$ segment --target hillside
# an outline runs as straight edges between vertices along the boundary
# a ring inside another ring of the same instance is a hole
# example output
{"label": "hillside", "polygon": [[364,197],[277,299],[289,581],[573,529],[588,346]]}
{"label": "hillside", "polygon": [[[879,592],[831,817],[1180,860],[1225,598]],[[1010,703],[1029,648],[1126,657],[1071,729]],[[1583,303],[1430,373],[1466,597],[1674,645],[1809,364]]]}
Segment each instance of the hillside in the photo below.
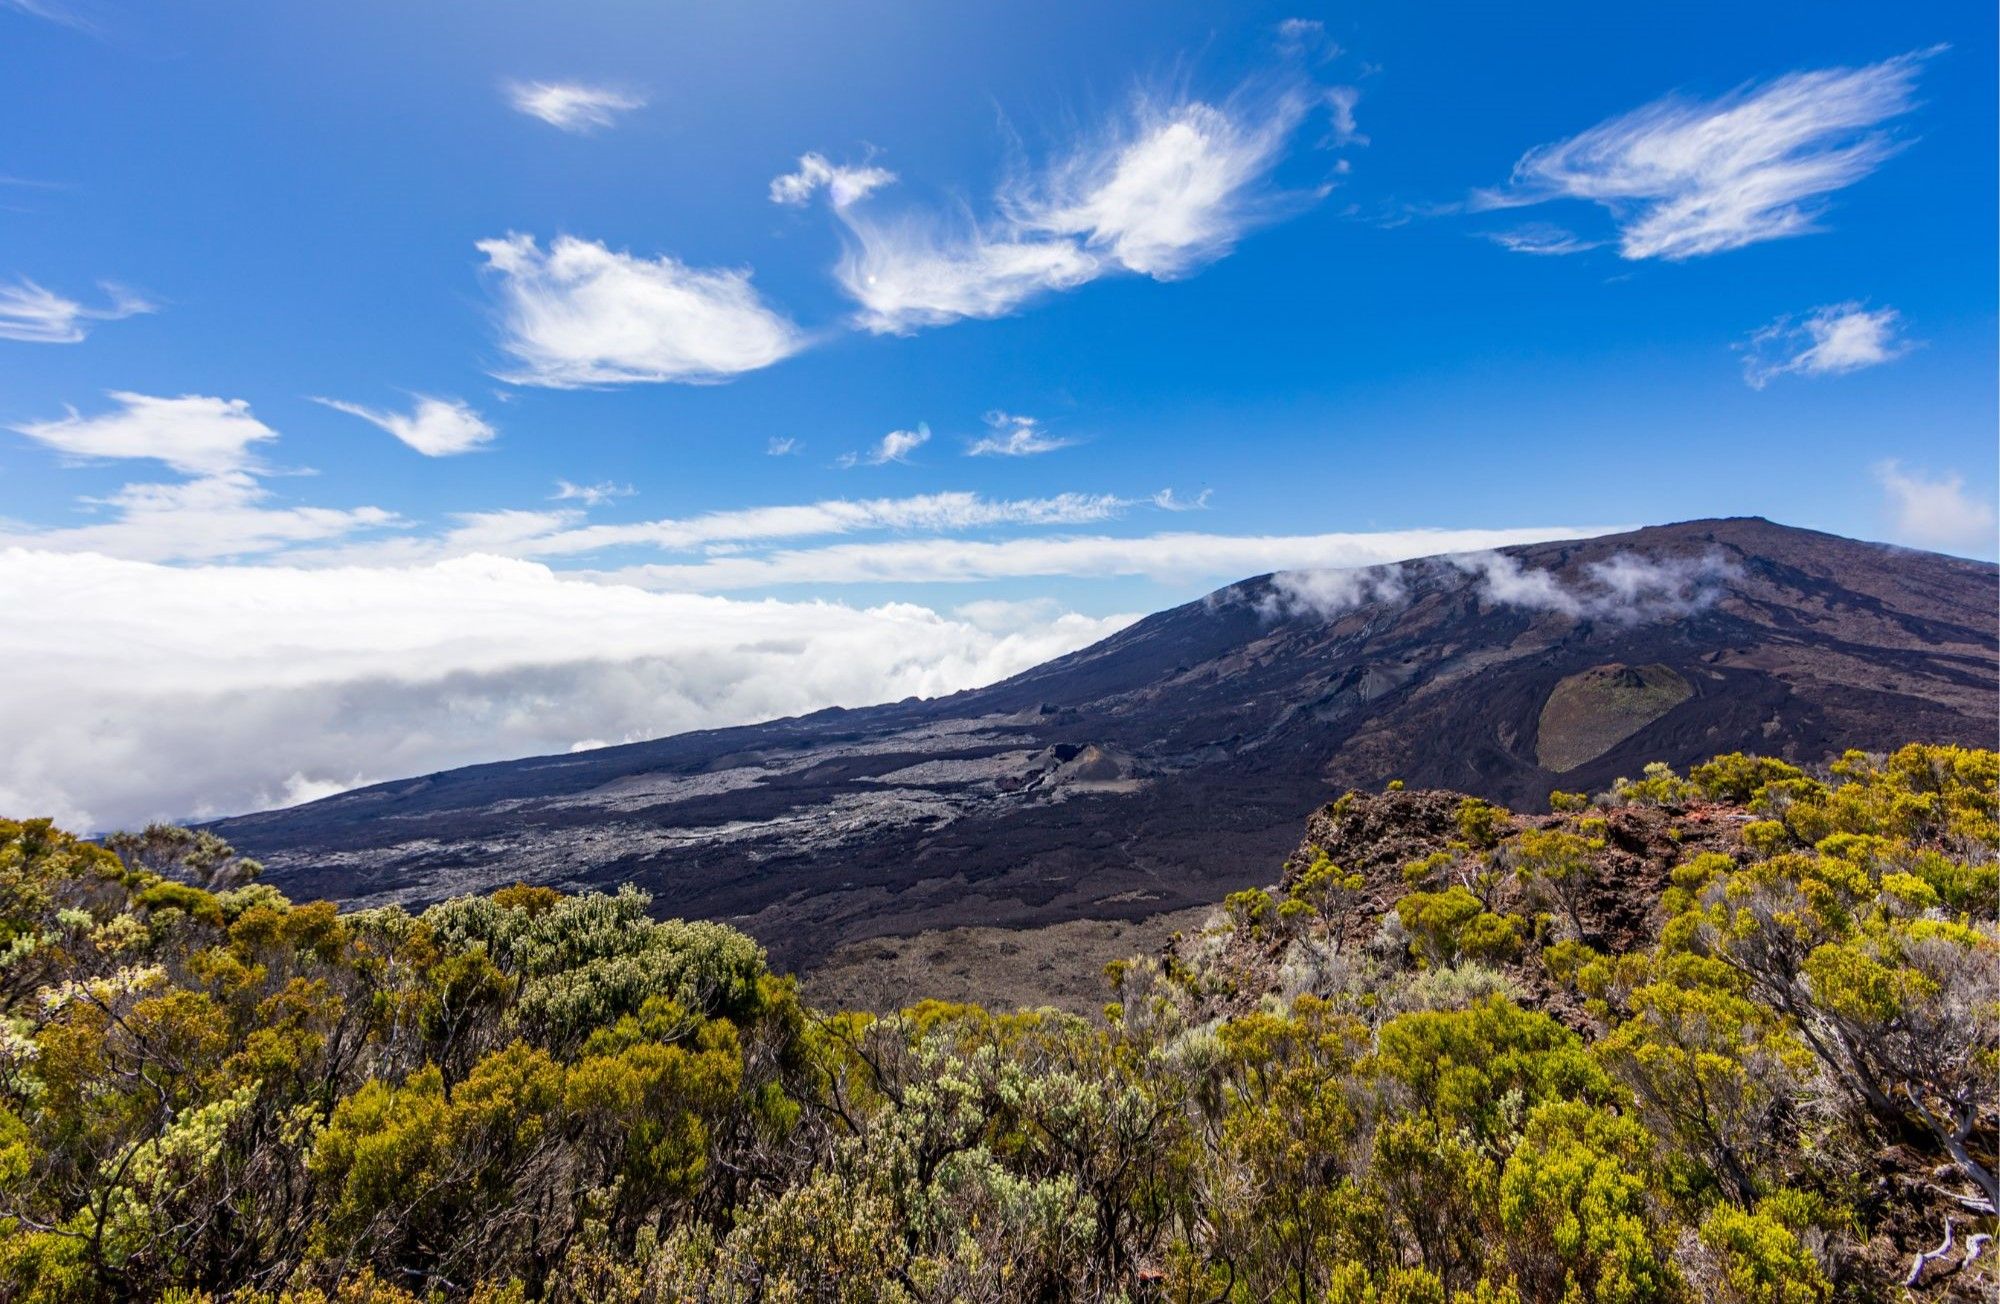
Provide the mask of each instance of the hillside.
{"label": "hillside", "polygon": [[159,1299],[181,1304],[671,1304],[1305,1300],[1333,1304],[1810,1304],[1991,1299],[2000,1120],[1990,1083],[2000,1052],[2000,754],[1913,745],[1887,755],[1850,752],[1819,775],[1739,753],[1523,814],[1445,790],[1350,791],[1314,813],[1294,854],[1163,951],[1112,964],[1093,1017],[919,1000],[888,1018],[807,1005],[748,938],[719,924],[652,921],[642,893],[574,895],[520,886],[410,912],[291,904],[215,838],[159,829],[104,849],[37,823],[0,822],[0,1013],[0,1299],[66,1304]]}
{"label": "hillside", "polygon": [[1534,810],[1553,788],[1595,790],[1657,758],[1680,766],[1736,747],[1810,763],[1850,746],[1882,748],[1910,740],[1990,744],[1996,715],[1996,568],[1988,564],[1899,550],[1749,519],[1693,522],[1469,558],[1437,558],[1367,571],[1260,576],[1144,620],[1099,644],[982,690],[561,756],[498,763],[378,785],[291,809],[221,821],[217,831],[263,860],[286,892],[362,903],[423,902],[521,880],[575,890],[635,881],[668,913],[729,920],[763,940],[784,965],[808,964],[843,943],[965,925],[1018,928],[1081,919],[1138,920],[1204,904],[1257,881],[1294,840],[1302,817],[1342,787],[1447,787]]}

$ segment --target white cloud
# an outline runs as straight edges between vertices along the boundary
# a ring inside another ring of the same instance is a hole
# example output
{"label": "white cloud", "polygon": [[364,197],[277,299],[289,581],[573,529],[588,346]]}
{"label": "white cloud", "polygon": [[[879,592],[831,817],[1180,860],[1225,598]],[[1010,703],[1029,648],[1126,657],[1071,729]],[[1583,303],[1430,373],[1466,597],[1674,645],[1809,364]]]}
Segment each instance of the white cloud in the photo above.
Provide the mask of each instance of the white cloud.
{"label": "white cloud", "polygon": [[1928,51],[1865,66],[1795,73],[1706,102],[1668,96],[1569,139],[1529,151],[1516,165],[1509,190],[1477,196],[1478,207],[1509,207],[1560,198],[1589,199],[1610,209],[1619,225],[1621,253],[1627,259],[1684,259],[1813,231],[1827,196],[1870,175],[1899,145],[1880,125],[1911,110],[1918,71]]}
{"label": "white cloud", "polygon": [[21,280],[12,285],[0,285],[0,339],[34,343],[77,343],[87,338],[89,322],[118,320],[155,311],[155,305],[114,285],[104,286],[110,302],[96,309],[54,293],[31,281]]}
{"label": "white cloud", "polygon": [[949,610],[953,617],[993,632],[1004,632],[1054,620],[1064,613],[1060,603],[1050,598],[1032,598],[1023,600],[981,599],[956,605]]}
{"label": "white cloud", "polygon": [[768,456],[778,457],[795,455],[803,449],[802,441],[792,437],[772,437],[767,440],[766,452]]}
{"label": "white cloud", "polygon": [[[825,161],[772,183],[779,202],[801,202],[821,185],[827,186],[848,240],[835,277],[859,306],[856,324],[875,333],[901,333],[960,320],[1002,317],[1042,294],[1069,290],[1116,271],[1174,280],[1226,254],[1247,231],[1297,200],[1272,193],[1269,176],[1316,97],[1295,84],[1244,89],[1220,105],[1191,99],[1136,98],[1130,114],[1031,175],[1016,176],[997,195],[994,216],[913,212],[878,217],[859,201],[883,182],[869,173],[865,183],[842,179]],[[1322,91],[1318,97],[1334,116],[1337,137],[1354,139],[1351,95]]]}
{"label": "white cloud", "polygon": [[80,506],[101,518],[82,525],[34,529],[0,521],[0,546],[15,544],[65,552],[88,552],[149,561],[201,560],[272,553],[303,545],[324,545],[356,533],[398,524],[398,518],[384,509],[271,505],[275,495],[256,478],[262,470],[251,446],[277,439],[277,433],[254,417],[245,401],[191,395],[168,399],[113,391],[119,410],[87,417],[72,410],[64,419],[15,426],[17,431],[75,458],[154,459],[190,477],[174,483],[128,483],[107,497],[79,499]]}
{"label": "white cloud", "polygon": [[590,526],[553,533],[525,542],[526,555],[542,557],[585,554],[613,547],[640,546],[686,551],[722,544],[743,544],[874,531],[955,531],[998,526],[1052,526],[1098,522],[1115,517],[1129,502],[1111,495],[1067,493],[1042,498],[994,499],[955,491],[895,498],[827,500],[811,504],[759,507],[629,524]]}
{"label": "white cloud", "polygon": [[647,101],[645,96],[628,90],[573,82],[535,82],[509,82],[505,88],[509,103],[517,110],[566,131],[583,133],[612,125],[619,114],[643,107]]}
{"label": "white cloud", "polygon": [[1991,555],[1996,546],[1994,505],[1967,494],[1962,476],[1954,472],[1936,478],[1904,470],[1898,462],[1887,459],[1873,469],[1884,492],[1893,529],[1899,541],[1925,547]]}
{"label": "white cloud", "polygon": [[1192,500],[1180,499],[1170,486],[1155,492],[1150,501],[1158,509],[1174,512],[1205,510],[1209,507],[1212,490],[1204,489]]}
{"label": "white cloud", "polygon": [[765,305],[743,269],[695,269],[666,256],[649,260],[569,236],[557,237],[545,255],[531,236],[518,234],[477,243],[500,280],[502,345],[520,366],[501,378],[517,383],[562,388],[642,382],[714,382],[771,365],[803,348],[805,340],[794,324]]}
{"label": "white cloud", "polygon": [[874,333],[907,334],[920,327],[1004,316],[1041,294],[1074,288],[1098,277],[1100,262],[1067,239],[1033,239],[983,230],[968,219],[956,225],[915,214],[881,222],[849,211],[842,214],[852,240],[836,269],[837,280],[860,307],[855,324]]}
{"label": "white cloud", "polygon": [[1759,390],[1779,375],[1838,375],[1889,362],[1907,353],[1912,346],[1903,336],[1900,313],[1888,307],[1872,310],[1855,301],[1815,308],[1800,322],[1786,316],[1759,330],[1743,345],[1745,382]]}
{"label": "white cloud", "polygon": [[893,430],[884,435],[875,447],[863,453],[845,453],[838,460],[838,464],[846,469],[858,465],[882,466],[891,463],[907,463],[910,453],[930,440],[931,434],[927,425],[919,424],[915,430]]}
{"label": "white cloud", "polygon": [[410,414],[404,415],[328,398],[315,398],[315,402],[370,422],[426,456],[439,457],[469,452],[491,441],[499,433],[466,403],[456,399],[445,399],[419,394],[414,396],[415,406]]}
{"label": "white cloud", "polygon": [[297,771],[286,780],[272,808],[280,808],[304,804],[341,793],[364,785],[367,781],[358,771],[346,779],[313,779]]}
{"label": "white cloud", "polygon": [[[1526,566],[1518,558],[1488,549],[1447,555],[1438,560],[1446,570],[1470,576],[1484,602],[1581,619],[1633,624],[1687,615],[1712,605],[1722,597],[1722,585],[1740,573],[1734,564],[1719,554],[1654,559],[1625,552],[1585,566],[1579,580],[1566,581],[1550,570]],[[1267,615],[1330,618],[1366,604],[1398,604],[1407,600],[1416,584],[1435,571],[1431,562],[1338,569],[1319,569],[1282,572],[1272,576],[1272,591],[1259,604]]]}
{"label": "white cloud", "polygon": [[584,524],[578,512],[493,511],[458,515],[457,524],[440,535],[400,537],[287,554],[290,562],[309,565],[420,564],[476,553],[550,559],[582,556],[617,548],[648,548],[666,552],[712,552],[753,547],[780,540],[884,531],[956,531],[999,526],[1039,527],[1100,522],[1118,516],[1131,503],[1113,495],[1065,493],[1042,498],[998,500],[956,491],[895,498],[825,500],[817,503],[755,507],[707,513],[692,517],[612,524]]}
{"label": "white cloud", "polygon": [[1406,596],[1407,588],[1402,569],[1394,566],[1370,566],[1345,569],[1319,569],[1278,572],[1272,576],[1272,590],[1259,604],[1267,616],[1304,616],[1327,619],[1367,603],[1398,603]]}
{"label": "white cloud", "polygon": [[772,202],[790,206],[804,205],[819,189],[826,189],[831,204],[838,210],[897,180],[894,173],[878,167],[834,165],[817,152],[801,155],[796,171],[773,179],[768,190]]}
{"label": "white cloud", "polygon": [[[990,610],[976,623],[903,603],[863,609],[825,602],[738,601],[565,580],[540,565],[481,556],[414,568],[171,567],[18,549],[0,555],[0,609],[37,612],[37,620],[0,622],[0,716],[12,742],[0,755],[0,808],[11,814],[47,813],[89,830],[250,809],[305,799],[344,787],[508,755],[564,752],[577,741],[647,737],[961,689],[1001,678],[1104,637],[1130,620],[1025,611],[1017,624]],[[33,728],[52,702],[64,703],[62,729]]]}
{"label": "white cloud", "polygon": [[322,544],[398,522],[393,513],[372,506],[350,509],[267,505],[273,495],[247,472],[227,471],[175,483],[127,484],[105,499],[84,499],[86,506],[110,511],[112,519],[79,526],[32,531],[12,530],[0,523],[0,546],[19,545],[54,551],[98,553],[110,557],[148,561],[196,561],[267,554],[306,544]]}
{"label": "white cloud", "polygon": [[[1037,181],[1003,198],[1013,217],[1024,229],[1074,237],[1121,268],[1158,279],[1178,278],[1228,252],[1241,235],[1271,210],[1263,184],[1308,105],[1304,96],[1290,90],[1273,96],[1240,95],[1236,102],[1219,106],[1193,101],[1162,105],[1142,98],[1130,118],[1105,140],[1081,149],[1052,167]],[[1351,102],[1331,100],[1338,130],[1344,102],[1351,131]]]}
{"label": "white cloud", "polygon": [[1419,530],[1286,536],[1237,536],[1199,533],[1162,533],[1138,537],[1088,536],[1029,536],[996,541],[934,538],[843,544],[775,551],[762,556],[718,556],[694,563],[641,565],[600,573],[600,577],[664,590],[714,592],[796,584],[965,582],[1051,576],[1144,576],[1167,582],[1228,581],[1252,574],[1290,569],[1364,566],[1434,554],[1498,548],[1514,544],[1607,533],[1607,527],[1549,527],[1487,530]]}
{"label": "white cloud", "polygon": [[557,501],[581,501],[589,508],[617,499],[635,496],[636,491],[632,486],[606,481],[588,485],[580,485],[564,480],[557,480],[557,492],[550,497]]}
{"label": "white cloud", "polygon": [[1516,228],[1484,233],[1486,238],[1510,251],[1542,256],[1561,256],[1584,252],[1601,247],[1603,242],[1586,240],[1565,228],[1545,223],[1528,223]]}
{"label": "white cloud", "polygon": [[1624,552],[1586,566],[1580,582],[1567,583],[1550,570],[1526,567],[1516,558],[1492,551],[1446,557],[1450,565],[1475,577],[1485,599],[1496,604],[1556,613],[1567,617],[1630,624],[1681,616],[1706,608],[1720,598],[1723,584],[1739,574],[1734,564],[1719,554],[1654,559]]}
{"label": "white cloud", "polygon": [[1049,436],[1034,417],[996,411],[986,414],[985,421],[993,432],[972,442],[967,449],[967,456],[1031,456],[1059,450],[1071,445],[1073,441]]}
{"label": "white cloud", "polygon": [[1339,46],[1327,38],[1324,23],[1318,20],[1293,17],[1279,21],[1275,29],[1280,50],[1290,56],[1296,56],[1317,50],[1322,61],[1336,57],[1342,52]]}
{"label": "white cloud", "polygon": [[1353,86],[1342,85],[1328,88],[1324,95],[1332,125],[1332,142],[1339,145],[1351,144],[1368,145],[1368,137],[1359,132],[1354,112],[1361,97],[1359,89]]}
{"label": "white cloud", "polygon": [[[1066,493],[1041,498],[993,499],[958,491],[894,498],[826,500],[814,503],[754,507],[648,521],[592,525],[579,510],[495,510],[457,514],[447,530],[417,534],[392,513],[373,507],[343,509],[268,505],[272,495],[248,474],[231,473],[174,484],[128,485],[107,499],[81,501],[92,510],[113,512],[113,518],[81,526],[39,529],[0,524],[0,544],[158,561],[195,560],[282,552],[288,564],[311,566],[418,565],[481,552],[518,558],[566,558],[623,548],[689,553],[757,547],[774,541],[872,532],[957,531],[993,527],[1040,527],[1097,523],[1116,517],[1132,504],[1114,495]],[[558,482],[557,501],[578,501],[590,506],[630,493],[629,487],[609,484],[581,486]],[[399,526],[403,531],[369,540],[350,537],[364,532],[377,534]]]}
{"label": "white cloud", "polygon": [[109,396],[121,410],[86,417],[72,407],[63,419],[13,425],[13,430],[61,452],[80,458],[151,458],[191,475],[214,475],[253,467],[250,445],[275,439],[277,433],[252,416],[247,401],[195,395],[164,398],[114,390]]}

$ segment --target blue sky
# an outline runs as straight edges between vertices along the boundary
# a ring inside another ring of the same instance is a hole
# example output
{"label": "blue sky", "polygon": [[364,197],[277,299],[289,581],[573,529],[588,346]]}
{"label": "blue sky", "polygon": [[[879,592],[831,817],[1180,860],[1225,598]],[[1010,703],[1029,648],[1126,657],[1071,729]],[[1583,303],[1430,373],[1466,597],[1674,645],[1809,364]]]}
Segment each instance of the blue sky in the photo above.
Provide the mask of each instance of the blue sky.
{"label": "blue sky", "polygon": [[[0,586],[52,613],[5,654],[42,672],[1,713],[57,692],[93,701],[104,747],[140,758],[131,790],[101,791],[83,756],[16,759],[0,799],[96,821],[257,805],[446,763],[605,741],[989,679],[1239,576],[1696,516],[1742,514],[1991,558],[1996,447],[1994,14],[1965,5],[1409,6],[665,4],[279,5],[0,0]],[[410,690],[484,676],[467,720],[247,762],[214,759],[272,737],[201,732],[169,757],[142,714],[212,721],[231,692],[248,718],[307,681],[351,694],[357,677]],[[292,594],[291,622],[340,629],[341,656],[277,634],[251,594]],[[558,595],[579,630],[523,635],[480,623]],[[595,649],[587,631],[628,611],[680,641]],[[144,655],[78,668],[64,652],[79,631]],[[775,635],[808,652],[689,681],[690,666],[752,661]],[[619,697],[576,667],[609,657],[646,684]],[[234,657],[178,642],[189,620],[231,641]],[[522,666],[573,674],[570,689],[522,688]],[[464,647],[517,637],[513,659]]]}

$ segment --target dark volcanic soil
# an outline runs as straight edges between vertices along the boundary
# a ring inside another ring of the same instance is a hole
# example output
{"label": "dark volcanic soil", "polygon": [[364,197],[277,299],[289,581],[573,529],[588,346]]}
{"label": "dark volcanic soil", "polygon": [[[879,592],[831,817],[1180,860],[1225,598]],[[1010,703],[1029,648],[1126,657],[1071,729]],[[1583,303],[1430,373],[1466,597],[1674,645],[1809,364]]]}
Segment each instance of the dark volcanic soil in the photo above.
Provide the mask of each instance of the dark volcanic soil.
{"label": "dark volcanic soil", "polygon": [[[843,942],[969,925],[1032,926],[1074,919],[1137,919],[1193,906],[1270,879],[1306,815],[1345,787],[1449,788],[1536,810],[1552,788],[1595,790],[1657,758],[1679,766],[1739,748],[1811,763],[1848,747],[1885,748],[1911,740],[1994,744],[1997,707],[1995,567],[1740,519],[1688,523],[1591,540],[1519,547],[1477,564],[1436,558],[1373,571],[1360,588],[1327,574],[1254,578],[1140,622],[1102,643],[982,690],[563,756],[497,763],[379,785],[292,809],[220,821],[219,832],[268,863],[272,880],[292,895],[417,903],[521,880],[577,889],[637,881],[665,913],[728,919],[759,936],[779,964],[805,966]],[[1692,692],[1636,729],[1563,710],[1568,760],[1583,739],[1617,740],[1559,774],[1539,766],[1537,732],[1552,691],[1571,675],[1615,666],[1665,668]]]}

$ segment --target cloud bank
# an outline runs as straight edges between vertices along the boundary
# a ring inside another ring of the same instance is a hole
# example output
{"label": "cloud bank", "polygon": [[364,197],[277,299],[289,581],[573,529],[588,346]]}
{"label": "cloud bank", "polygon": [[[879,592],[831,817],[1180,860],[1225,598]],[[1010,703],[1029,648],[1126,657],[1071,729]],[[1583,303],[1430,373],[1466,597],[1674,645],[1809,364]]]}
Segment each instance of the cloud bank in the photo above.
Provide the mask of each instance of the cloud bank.
{"label": "cloud bank", "polygon": [[156,818],[215,815],[319,796],[357,784],[503,756],[566,751],[583,740],[629,740],[848,705],[940,694],[995,680],[1096,640],[1130,620],[1034,611],[1017,620],[997,606],[969,620],[902,603],[864,609],[823,602],[742,601],[570,581],[535,563],[475,556],[414,568],[166,567],[95,556],[0,550],[0,608],[37,611],[37,620],[0,622],[0,717],[23,724],[0,759],[0,810],[53,815],[80,828],[102,829]]}

